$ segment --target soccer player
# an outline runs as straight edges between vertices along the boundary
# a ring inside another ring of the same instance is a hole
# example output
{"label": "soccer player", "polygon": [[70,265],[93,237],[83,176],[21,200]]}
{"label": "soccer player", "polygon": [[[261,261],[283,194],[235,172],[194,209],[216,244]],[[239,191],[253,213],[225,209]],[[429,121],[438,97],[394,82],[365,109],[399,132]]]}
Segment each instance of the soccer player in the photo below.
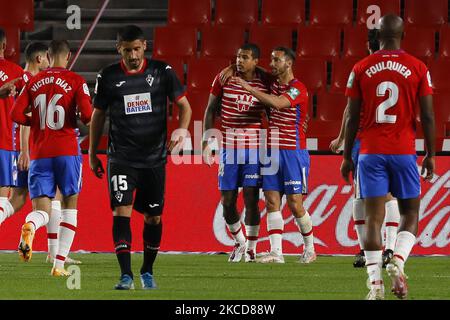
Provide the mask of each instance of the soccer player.
{"label": "soccer player", "polygon": [[[17,141],[16,148],[21,150],[16,152],[15,162],[17,163],[15,170],[15,173],[19,178],[14,186],[12,186],[9,200],[8,198],[4,199],[0,205],[0,211],[3,207],[3,212],[7,213],[4,218],[5,219],[0,218],[0,224],[5,220],[23,207],[27,200],[28,188],[29,145],[28,145],[29,127],[25,126],[16,126],[13,139]],[[19,83],[23,85],[28,82],[31,77],[35,75],[40,71],[46,69],[49,65],[47,57],[47,46],[44,44],[39,42],[29,43],[25,50],[26,62],[25,70]],[[17,137],[20,133],[20,139]]]}
{"label": "soccer player", "polygon": [[[33,204],[33,210],[27,217],[22,229],[18,252],[21,259],[26,262],[30,261],[32,254],[32,245],[35,232],[41,227],[48,223],[51,212],[51,199],[55,197],[57,186],[63,196],[62,203],[62,218],[59,226],[58,249],[51,273],[54,276],[67,276],[71,275],[63,267],[73,241],[77,224],[77,201],[81,186],[82,159],[77,141],[76,124],[77,107],[81,115],[81,120],[87,124],[90,120],[92,109],[91,101],[87,85],[82,77],[66,69],[71,55],[67,41],[51,41],[48,51],[50,67],[39,73],[28,82],[15,103],[11,115],[12,119],[21,124],[31,126],[30,135],[30,148],[29,191]],[[27,115],[31,110],[31,117]]]}
{"label": "soccer player", "polygon": [[[220,152],[219,187],[223,209],[223,215],[228,228],[234,239],[235,245],[229,257],[228,262],[240,262],[245,253],[245,262],[255,262],[256,256],[256,246],[259,232],[260,214],[258,206],[260,188],[262,183],[260,172],[259,150],[260,140],[260,131],[263,125],[263,118],[265,114],[265,107],[256,99],[240,87],[236,82],[228,81],[222,86],[219,73],[213,82],[204,118],[204,132],[212,128],[214,124],[215,115],[220,113],[221,117],[222,145]],[[260,57],[260,50],[256,44],[244,44],[238,49],[236,61],[236,70],[238,75],[247,81],[250,85],[268,93],[268,82],[261,78],[262,73],[257,71],[256,67]],[[243,187],[243,195],[245,206],[245,235],[243,231],[239,214],[236,207],[239,187]],[[212,153],[207,140],[203,144],[203,152],[206,163],[211,164]]]}
{"label": "soccer player", "polygon": [[[388,194],[385,206],[386,207],[385,230],[386,236],[385,249],[383,253],[383,269],[389,263],[393,256],[393,251],[395,244],[400,217],[397,200],[389,193]],[[363,199],[357,197],[356,192],[353,201],[353,217],[358,240],[360,248],[360,252],[355,257],[353,264],[354,267],[359,268],[364,267],[366,262],[364,254],[365,218]],[[338,153],[339,149],[342,145],[344,140],[346,119],[348,112],[348,107],[347,105],[344,111],[340,133],[338,137],[330,143],[330,148],[334,153]],[[368,51],[371,54],[379,50],[380,46],[377,37],[377,29],[371,29],[368,33]],[[360,143],[358,135],[357,137],[352,152],[352,159],[355,166],[355,175],[357,172],[357,166]],[[356,181],[356,177],[354,177],[354,181]]]}
{"label": "soccer player", "polygon": [[361,147],[358,161],[357,188],[364,200],[366,219],[366,237],[364,245],[366,260],[366,265],[370,283],[370,291],[366,298],[372,300],[384,298],[384,286],[381,272],[382,260],[381,226],[384,220],[386,195],[390,192],[397,198],[401,217],[393,258],[386,268],[392,282],[392,291],[399,299],[407,298],[407,286],[404,265],[415,243],[418,226],[418,215],[420,203],[420,177],[416,162],[415,139],[415,106],[420,103],[420,115],[424,133],[427,153],[422,164],[422,172],[429,181],[433,176],[435,161],[435,127],[432,100],[432,86],[430,74],[424,63],[400,49],[404,26],[401,18],[392,14],[381,17],[379,36],[381,50],[367,57],[355,65],[348,81],[346,94],[348,98],[348,116],[345,136],[344,157],[341,167],[341,174],[348,183],[350,172],[354,170],[351,152],[358,129],[359,123]]}
{"label": "soccer player", "polygon": [[23,203],[19,202],[17,197],[14,197],[14,201],[10,202],[8,197],[12,189],[16,187],[26,185],[27,181],[26,174],[18,170],[17,165],[20,146],[18,131],[18,125],[11,120],[9,114],[14,103],[14,97],[23,85],[22,77],[24,73],[23,69],[19,66],[5,59],[4,56],[7,44],[6,34],[3,29],[0,29],[0,124],[0,220],[0,224],[12,215],[23,206]]}
{"label": "soccer player", "polygon": [[244,80],[238,77],[233,78],[246,90],[265,105],[270,106],[269,137],[268,143],[270,155],[278,168],[277,173],[263,174],[263,188],[266,200],[267,214],[267,223],[271,247],[271,251],[266,255],[260,258],[258,262],[265,263],[284,263],[284,258],[282,252],[282,234],[284,227],[284,222],[281,212],[281,197],[285,194],[289,208],[295,219],[304,240],[304,251],[300,258],[300,263],[312,263],[316,258],[313,239],[313,228],[310,216],[303,206],[303,195],[307,193],[307,179],[309,172],[310,160],[306,145],[306,138],[304,130],[304,123],[307,119],[308,101],[308,93],[306,88],[293,74],[292,66],[295,60],[295,54],[291,49],[283,47],[277,47],[272,52],[270,65],[272,69],[272,73],[277,79],[271,86],[270,94],[265,93],[251,86]]}
{"label": "soccer player", "polygon": [[[144,242],[144,258],[140,273],[141,282],[143,289],[152,289],[157,287],[153,277],[153,265],[159,249],[162,233],[162,216],[164,204],[165,180],[165,167],[167,160],[167,153],[182,146],[191,117],[192,111],[181,84],[172,68],[164,62],[146,59],[144,55],[147,45],[143,32],[138,26],[130,25],[120,30],[117,37],[117,49],[123,59],[119,62],[105,68],[98,74],[94,102],[94,109],[90,131],[90,145],[89,149],[91,169],[97,177],[101,178],[104,172],[101,162],[96,155],[107,112],[110,118],[108,149],[108,180],[111,205],[113,212],[113,238],[117,257],[121,271],[121,279],[114,289],[121,290],[134,289],[133,274],[131,268],[131,236],[130,219],[133,209],[143,214],[144,220],[143,238]],[[176,130],[167,146],[167,97],[180,108],[180,130]],[[132,195],[136,189],[135,199]]]}

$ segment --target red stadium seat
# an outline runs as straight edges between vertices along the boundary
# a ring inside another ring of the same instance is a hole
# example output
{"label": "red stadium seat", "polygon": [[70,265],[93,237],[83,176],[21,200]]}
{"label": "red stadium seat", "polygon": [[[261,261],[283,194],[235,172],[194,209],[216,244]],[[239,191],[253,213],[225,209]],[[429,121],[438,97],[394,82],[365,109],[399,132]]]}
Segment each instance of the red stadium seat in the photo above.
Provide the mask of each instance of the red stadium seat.
{"label": "red stadium seat", "polygon": [[240,27],[230,26],[205,26],[201,31],[201,56],[203,57],[235,59],[238,48],[245,42],[244,29]]}
{"label": "red stadium seat", "polygon": [[321,58],[330,60],[334,57],[339,55],[340,49],[340,29],[336,27],[301,27],[298,29],[297,48],[297,55],[301,57]]}
{"label": "red stadium seat", "polygon": [[263,68],[268,72],[271,72],[270,63],[271,63],[271,59],[269,58],[261,58],[260,60],[259,58],[258,66],[262,67]]}
{"label": "red stadium seat", "polygon": [[203,90],[209,92],[215,77],[218,73],[230,64],[229,59],[192,59],[188,62],[187,71],[187,82],[188,90],[194,89],[197,90]]}
{"label": "red stadium seat", "polygon": [[368,42],[368,30],[366,27],[359,26],[355,27],[348,27],[344,29],[343,57],[364,57],[368,55],[367,40]]}
{"label": "red stadium seat", "polygon": [[326,89],[327,81],[327,65],[326,61],[317,59],[309,59],[297,58],[293,68],[294,76],[304,83],[307,89],[311,96],[316,92]]}
{"label": "red stadium seat", "polygon": [[445,26],[447,27],[442,27],[440,31],[440,40],[439,53],[441,58],[450,58],[450,26]]}
{"label": "red stadium seat", "polygon": [[448,22],[448,0],[434,0],[430,1],[422,0],[405,0],[404,16],[406,24],[414,25],[420,27],[438,27]]}
{"label": "red stadium seat", "polygon": [[433,87],[437,93],[450,92],[450,83],[449,79],[450,71],[450,59],[442,59],[434,61],[430,64],[430,71],[433,84]]}
{"label": "red stadium seat", "polygon": [[307,138],[318,138],[318,150],[323,151],[328,151],[330,142],[335,139],[338,135],[340,131],[341,125],[341,121],[328,121],[312,120],[308,122],[308,128],[306,134]]}
{"label": "red stadium seat", "polygon": [[305,0],[262,0],[261,16],[262,14],[261,20],[262,24],[266,25],[287,26],[296,28],[305,22]]}
{"label": "red stadium seat", "polygon": [[258,19],[258,0],[216,0],[215,13],[215,22],[218,24],[241,26],[249,27],[252,24],[257,23]]}
{"label": "red stadium seat", "polygon": [[209,23],[211,20],[211,7],[210,0],[196,0],[195,2],[191,1],[181,0],[170,0],[168,6],[168,23],[171,24],[192,25],[197,26]]}
{"label": "red stadium seat", "polygon": [[342,119],[344,110],[346,106],[347,100],[344,94],[321,93],[317,95],[317,118],[322,121],[341,121]]}
{"label": "red stadium seat", "polygon": [[1,5],[0,16],[0,26],[14,26],[19,28],[24,31],[34,31],[34,0],[17,0],[15,1],[2,1]]}
{"label": "red stadium seat", "polygon": [[342,0],[338,1],[334,0],[311,0],[310,5],[310,18],[309,16],[310,25],[347,25],[352,24],[353,18],[353,0]]}
{"label": "red stadium seat", "polygon": [[[369,17],[373,15],[373,11],[367,12],[368,6],[375,5],[379,7],[381,12],[380,11],[381,17],[389,13],[394,13],[400,16],[401,4],[401,0],[358,0],[357,11],[357,19],[356,17],[357,24],[362,24],[366,25]],[[378,21],[373,21],[376,23]]]}
{"label": "red stadium seat", "polygon": [[430,60],[434,58],[435,52],[435,30],[430,28],[418,28],[410,27],[405,29],[404,39],[402,42],[402,48],[410,54],[420,59],[426,63]]}
{"label": "red stadium seat", "polygon": [[436,122],[450,122],[450,91],[445,92],[436,94],[433,98],[434,105],[434,109]]}
{"label": "red stadium seat", "polygon": [[195,28],[182,26],[171,26],[167,27],[156,27],[154,30],[154,37],[153,58],[158,59],[158,57],[178,57],[186,59],[195,55],[197,46],[197,34]]}
{"label": "red stadium seat", "polygon": [[5,58],[18,64],[20,61],[20,30],[16,27],[12,27],[8,26],[3,28],[6,34],[6,47]]}
{"label": "red stadium seat", "polygon": [[349,76],[352,70],[354,65],[359,61],[359,59],[351,58],[344,59],[334,59],[332,63],[331,85],[330,92],[335,93],[344,93],[345,91]]}
{"label": "red stadium seat", "polygon": [[271,56],[271,53],[274,47],[281,46],[291,48],[293,47],[292,38],[292,30],[289,28],[266,26],[252,26],[250,29],[249,42],[256,44],[259,46],[261,53],[261,57],[267,58]]}

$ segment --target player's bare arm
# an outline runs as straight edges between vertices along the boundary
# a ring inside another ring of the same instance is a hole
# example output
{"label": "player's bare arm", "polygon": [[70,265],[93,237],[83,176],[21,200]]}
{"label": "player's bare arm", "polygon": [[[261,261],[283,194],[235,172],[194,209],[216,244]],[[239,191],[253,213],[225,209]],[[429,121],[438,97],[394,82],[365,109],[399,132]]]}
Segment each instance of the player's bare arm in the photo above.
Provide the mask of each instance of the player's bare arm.
{"label": "player's bare arm", "polygon": [[286,97],[282,96],[278,96],[267,94],[249,85],[246,81],[241,78],[237,77],[233,77],[232,80],[237,82],[240,85],[247,91],[259,100],[263,104],[279,110],[285,108],[291,107],[291,102]]}
{"label": "player's bare arm", "polygon": [[[215,117],[220,107],[221,99],[212,94],[209,95],[208,105],[205,111],[203,125],[203,132],[206,132],[214,126]],[[212,151],[208,144],[208,140],[204,139],[202,142],[202,150],[203,158],[206,164],[211,165],[213,156],[212,155]]]}
{"label": "player's bare arm", "polygon": [[168,151],[171,152],[175,147],[182,148],[187,134],[187,130],[192,116],[192,110],[188,101],[186,97],[183,97],[176,102],[179,109],[179,126],[178,130],[175,130],[168,145]]}
{"label": "player's bare arm", "polygon": [[93,112],[91,121],[90,130],[89,158],[90,168],[98,178],[102,178],[105,171],[102,164],[100,160],[97,156],[97,150],[103,130],[104,125],[106,118],[106,114],[105,110],[95,108]]}
{"label": "player's bare arm", "polygon": [[435,121],[433,107],[433,100],[432,95],[428,95],[420,98],[420,117],[423,130],[426,149],[427,153],[422,163],[422,169],[421,174],[424,175],[426,180],[430,181],[433,177],[435,165]]}
{"label": "player's bare arm", "polygon": [[339,134],[337,138],[332,141],[331,142],[329,147],[333,153],[339,153],[339,149],[342,145],[344,141],[345,133],[345,126],[348,115],[348,105],[347,105],[344,111],[341,123],[341,126]]}
{"label": "player's bare arm", "polygon": [[344,152],[343,156],[344,156],[340,171],[342,176],[347,183],[350,183],[350,172],[354,172],[354,164],[352,160],[351,153],[355,139],[357,134],[360,117],[361,100],[353,98],[348,98],[348,116],[346,120],[345,131]]}
{"label": "player's bare arm", "polygon": [[18,166],[19,170],[25,171],[29,169],[30,162],[29,149],[29,143],[30,127],[21,125],[20,128],[20,153],[18,159]]}

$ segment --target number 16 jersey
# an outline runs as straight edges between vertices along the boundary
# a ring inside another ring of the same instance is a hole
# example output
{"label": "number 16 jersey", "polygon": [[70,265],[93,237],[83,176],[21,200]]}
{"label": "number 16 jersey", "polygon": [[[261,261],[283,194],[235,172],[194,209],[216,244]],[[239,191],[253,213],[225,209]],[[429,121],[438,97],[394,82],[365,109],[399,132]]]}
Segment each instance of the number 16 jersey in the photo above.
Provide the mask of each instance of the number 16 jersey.
{"label": "number 16 jersey", "polygon": [[416,107],[419,102],[419,98],[433,93],[430,74],[424,63],[402,50],[390,51],[381,50],[369,56],[357,63],[354,67],[347,84],[346,97],[361,99],[361,105],[362,115],[360,121],[361,154],[381,154],[394,155],[415,154],[415,127]]}
{"label": "number 16 jersey", "polygon": [[[88,87],[83,78],[75,73],[63,68],[50,68],[39,73],[29,81],[15,102],[11,115],[14,121],[22,124],[31,126],[30,135],[30,160],[63,156],[74,156],[80,154],[77,138],[76,114],[78,109],[81,115],[81,120],[86,124],[90,121],[92,110],[91,100]],[[24,115],[31,105],[31,118]]]}

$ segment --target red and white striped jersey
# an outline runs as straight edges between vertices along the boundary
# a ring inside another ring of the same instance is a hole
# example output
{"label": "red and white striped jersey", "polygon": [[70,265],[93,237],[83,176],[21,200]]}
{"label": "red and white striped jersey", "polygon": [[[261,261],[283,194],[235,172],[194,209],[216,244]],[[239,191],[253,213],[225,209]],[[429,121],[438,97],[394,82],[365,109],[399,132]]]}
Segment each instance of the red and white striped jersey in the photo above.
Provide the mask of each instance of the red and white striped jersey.
{"label": "red and white striped jersey", "polygon": [[304,84],[297,79],[292,79],[287,85],[283,85],[276,81],[271,85],[271,95],[284,96],[289,99],[292,106],[278,110],[274,108],[270,108],[269,125],[269,147],[277,147],[280,149],[306,149],[306,136],[303,128],[303,124],[306,120],[309,100],[307,90]]}
{"label": "red and white striped jersey", "polygon": [[[230,80],[223,87],[220,83],[218,74],[214,80],[210,93],[221,98],[221,129],[223,137],[223,148],[257,148],[260,146],[259,135],[263,125],[263,118],[266,113],[266,108],[259,100],[245,90],[237,83]],[[254,79],[247,82],[252,86],[268,94],[269,84],[258,76]]]}

